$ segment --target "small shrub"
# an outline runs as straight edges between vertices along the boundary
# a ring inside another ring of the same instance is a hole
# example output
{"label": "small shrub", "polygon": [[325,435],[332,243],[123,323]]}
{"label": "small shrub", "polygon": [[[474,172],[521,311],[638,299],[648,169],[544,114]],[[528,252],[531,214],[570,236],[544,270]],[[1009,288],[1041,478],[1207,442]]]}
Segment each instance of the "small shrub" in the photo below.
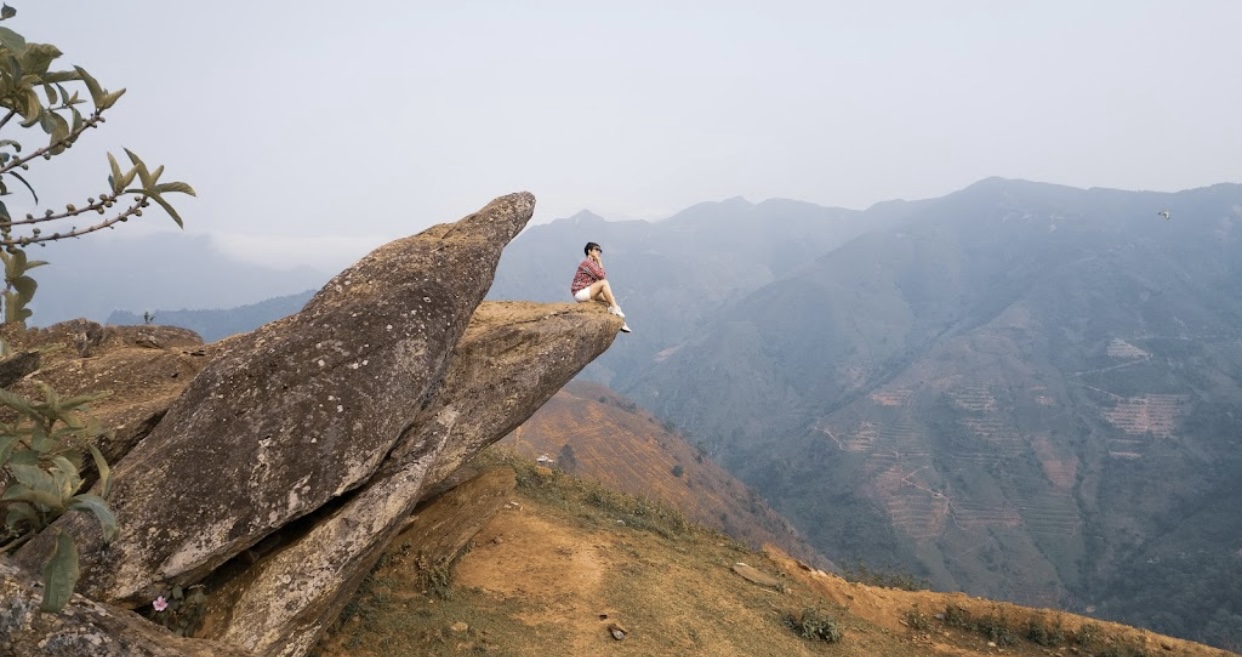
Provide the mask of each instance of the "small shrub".
{"label": "small shrub", "polygon": [[817,609],[808,608],[799,613],[791,613],[786,616],[785,623],[790,629],[804,639],[829,643],[839,642],[842,638],[843,634],[836,620]]}
{"label": "small shrub", "polygon": [[1000,646],[1009,646],[1017,644],[1017,637],[1009,626],[1007,619],[996,610],[979,619],[976,623],[976,631],[985,636],[991,641]]}
{"label": "small shrub", "polygon": [[675,477],[679,478],[684,474],[684,470],[683,465],[677,464],[672,467],[671,474]]}
{"label": "small shrub", "polygon": [[904,621],[907,626],[914,630],[922,632],[928,631],[931,627],[931,621],[930,617],[920,611],[916,604],[916,606],[906,611],[904,615]]}
{"label": "small shrub", "polygon": [[[415,560],[415,567],[418,573],[418,586],[427,593],[442,600],[452,600],[452,592],[451,587],[453,575],[451,560],[433,560],[420,553]],[[367,578],[375,584],[375,570]]]}
{"label": "small shrub", "polygon": [[452,600],[452,595],[451,585],[452,581],[452,572],[450,566],[446,565],[433,568],[420,574],[420,582],[428,593],[442,600]]}
{"label": "small shrub", "polygon": [[954,605],[947,605],[945,609],[943,621],[946,626],[962,629],[969,629],[973,628],[973,624],[971,616],[968,610],[960,606]]}
{"label": "small shrub", "polygon": [[1065,632],[1059,615],[1050,625],[1041,617],[1032,617],[1027,621],[1026,638],[1033,643],[1046,647],[1056,647],[1064,644],[1066,639]]}
{"label": "small shrub", "polygon": [[910,573],[896,570],[875,570],[862,561],[858,561],[852,568],[846,568],[843,575],[846,580],[863,584],[870,586],[892,588],[909,591],[929,590],[930,584],[926,579],[918,577]]}
{"label": "small shrub", "polygon": [[1093,622],[1087,622],[1080,626],[1074,637],[1075,643],[1081,646],[1088,646],[1098,641],[1101,637],[1101,627],[1097,624]]}
{"label": "small shrub", "polygon": [[[45,383],[34,381],[43,392],[44,400],[31,400],[0,388],[0,405],[15,413],[16,419],[9,423],[0,423],[0,509],[5,519],[0,535],[0,554],[11,552],[48,527],[60,516],[71,511],[92,513],[101,525],[105,540],[110,540],[119,532],[116,518],[104,499],[111,485],[111,470],[101,452],[88,440],[99,433],[97,422],[89,414],[88,404],[103,397],[106,393],[63,398]],[[41,610],[60,611],[69,601],[79,577],[78,554],[72,535],[53,527],[55,542],[43,568],[44,589]],[[99,493],[78,493],[88,483],[80,474],[88,450],[99,478]]]}

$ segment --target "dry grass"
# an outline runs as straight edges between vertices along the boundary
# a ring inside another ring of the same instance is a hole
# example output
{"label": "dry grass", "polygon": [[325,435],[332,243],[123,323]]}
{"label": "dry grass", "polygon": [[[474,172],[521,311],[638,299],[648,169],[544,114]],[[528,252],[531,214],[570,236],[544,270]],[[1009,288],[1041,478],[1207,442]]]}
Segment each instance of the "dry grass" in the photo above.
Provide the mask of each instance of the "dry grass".
{"label": "dry grass", "polygon": [[[600,656],[683,657],[688,654],[727,657],[823,655],[885,657],[929,655],[1030,655],[1069,654],[1132,657],[1161,654],[1224,655],[1222,651],[1088,619],[949,594],[870,587],[806,568],[781,553],[757,553],[716,532],[691,525],[672,509],[524,462],[512,461],[520,482],[512,500],[476,537],[472,549],[456,563],[448,587],[435,587],[420,579],[395,545],[318,648],[319,657],[488,654],[513,657]],[[788,620],[806,612],[834,620],[842,638],[836,643],[801,638]],[[780,587],[755,585],[730,569],[740,561],[778,579]],[[617,642],[608,631],[616,623],[628,633]]]}

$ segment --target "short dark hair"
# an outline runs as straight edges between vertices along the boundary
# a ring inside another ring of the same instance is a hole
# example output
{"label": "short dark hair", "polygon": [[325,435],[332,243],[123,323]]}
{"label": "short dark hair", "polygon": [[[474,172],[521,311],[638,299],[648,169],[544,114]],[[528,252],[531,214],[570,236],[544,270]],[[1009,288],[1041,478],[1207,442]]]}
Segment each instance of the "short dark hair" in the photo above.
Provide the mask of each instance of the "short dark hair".
{"label": "short dark hair", "polygon": [[602,247],[598,244],[594,242],[588,242],[584,248],[584,254],[588,256],[592,249],[598,249],[602,254]]}

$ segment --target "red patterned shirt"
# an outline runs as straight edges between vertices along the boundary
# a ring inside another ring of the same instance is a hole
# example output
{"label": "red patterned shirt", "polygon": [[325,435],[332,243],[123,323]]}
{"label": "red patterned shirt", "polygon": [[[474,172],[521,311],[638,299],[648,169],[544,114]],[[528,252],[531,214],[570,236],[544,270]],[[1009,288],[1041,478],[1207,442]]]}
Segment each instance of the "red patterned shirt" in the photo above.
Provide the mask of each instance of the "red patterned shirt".
{"label": "red patterned shirt", "polygon": [[598,281],[606,278],[605,270],[602,266],[597,264],[590,258],[586,258],[579,265],[571,285],[571,294],[574,294]]}

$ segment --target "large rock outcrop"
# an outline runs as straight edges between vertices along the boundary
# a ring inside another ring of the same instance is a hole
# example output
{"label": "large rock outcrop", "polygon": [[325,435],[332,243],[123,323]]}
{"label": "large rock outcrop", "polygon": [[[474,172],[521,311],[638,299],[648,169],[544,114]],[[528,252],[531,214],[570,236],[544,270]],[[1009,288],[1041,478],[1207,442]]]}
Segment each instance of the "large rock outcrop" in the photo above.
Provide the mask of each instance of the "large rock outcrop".
{"label": "large rock outcrop", "polygon": [[[69,513],[54,524],[76,536],[84,567],[78,594],[66,614],[40,616],[21,627],[0,625],[0,646],[54,642],[64,633],[57,618],[97,614],[101,619],[81,634],[89,642],[112,631],[123,645],[152,645],[133,654],[211,655],[210,645],[230,646],[215,654],[304,655],[322,628],[333,620],[423,495],[481,449],[518,426],[584,366],[610,346],[622,321],[592,304],[483,303],[501,250],[530,217],[534,200],[528,193],[499,198],[474,215],[383,246],[332,280],[300,313],[240,336],[203,346],[192,334],[160,327],[121,329],[77,321],[8,338],[37,355],[32,363],[14,363],[13,389],[29,393],[38,379],[69,395],[110,387],[116,394],[96,407],[104,425],[117,431],[109,450],[116,462],[111,502],[123,531],[115,541],[105,544],[90,517]],[[169,636],[122,607],[145,607],[154,597],[190,583],[207,586],[208,612],[199,634],[218,641],[159,643]],[[37,587],[26,573],[37,570],[47,552],[48,531],[19,549],[12,563],[1,559],[0,583],[22,600],[37,600]],[[40,353],[50,342],[71,348]]]}
{"label": "large rock outcrop", "polygon": [[610,346],[619,327],[613,316],[566,304],[486,303],[478,308],[463,339],[457,345],[441,390],[412,423],[375,475],[331,515],[316,522],[311,530],[212,593],[213,608],[203,635],[250,649],[261,655],[304,655],[323,628],[335,618],[430,485],[434,485],[485,446],[496,441],[523,422],[591,360]]}
{"label": "large rock outcrop", "polygon": [[[489,286],[502,249],[523,228],[533,212],[534,196],[523,193],[499,198],[474,215],[380,247],[328,283],[301,312],[233,340],[194,379],[156,427],[116,468],[111,503],[121,526],[120,535],[106,544],[95,523],[79,514],[67,514],[55,524],[77,536],[84,560],[80,590],[90,598],[137,606],[169,591],[172,586],[192,583],[275,530],[366,481],[429,399],[442,377],[452,351]],[[48,540],[34,540],[15,555],[22,564],[34,568],[48,551]]]}

